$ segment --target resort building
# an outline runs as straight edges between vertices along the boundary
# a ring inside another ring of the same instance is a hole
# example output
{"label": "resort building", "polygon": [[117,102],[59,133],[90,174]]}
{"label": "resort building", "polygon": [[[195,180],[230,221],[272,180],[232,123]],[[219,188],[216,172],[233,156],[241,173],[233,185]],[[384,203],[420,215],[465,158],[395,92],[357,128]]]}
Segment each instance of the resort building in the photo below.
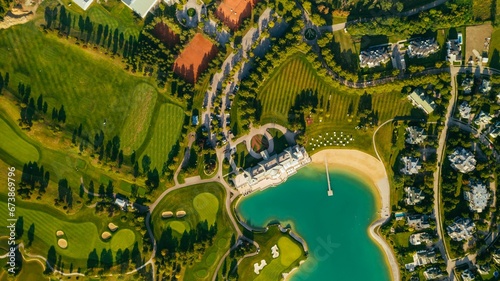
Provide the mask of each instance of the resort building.
{"label": "resort building", "polygon": [[480,126],[484,126],[489,124],[493,118],[493,117],[488,114],[484,113],[482,110],[477,116],[474,122],[476,125]]}
{"label": "resort building", "polygon": [[408,226],[418,230],[426,229],[430,227],[428,215],[416,214],[412,214],[414,215],[409,215],[406,217],[407,223]]}
{"label": "resort building", "polygon": [[461,147],[458,147],[453,153],[448,156],[449,161],[450,160],[452,168],[462,173],[467,173],[473,171],[477,162],[473,154],[469,151]]}
{"label": "resort building", "polygon": [[91,5],[94,0],[74,0],[73,3],[74,3],[80,7],[84,10],[87,10],[90,5]]}
{"label": "resort building", "polygon": [[419,127],[414,126],[406,127],[407,137],[405,141],[410,144],[420,144],[428,137],[423,133],[425,133],[424,129]]}
{"label": "resort building", "polygon": [[308,164],[311,160],[304,147],[296,145],[297,146],[286,148],[285,151],[277,155],[275,154],[265,158],[255,166],[247,169],[239,173],[233,180],[235,186],[242,194],[246,195],[257,190],[263,190],[271,186],[275,186],[286,181],[288,177],[294,174],[301,168]]}
{"label": "resort building", "polygon": [[406,194],[405,201],[406,205],[415,205],[419,203],[423,200],[426,198],[424,197],[426,196],[422,195],[422,190],[419,189],[415,187],[405,187],[404,190]]}
{"label": "resort building", "polygon": [[470,210],[475,212],[480,213],[488,206],[488,202],[490,198],[490,193],[488,187],[483,183],[477,180],[470,180],[470,190],[465,192],[464,193],[464,197],[469,203]]}
{"label": "resort building", "polygon": [[436,253],[433,249],[430,249],[426,250],[421,250],[416,252],[413,256],[413,262],[411,263],[406,264],[405,267],[408,271],[413,272],[417,266],[424,266],[430,264],[436,263],[437,262],[437,258]]}
{"label": "resort building", "polygon": [[421,168],[421,166],[419,163],[419,158],[417,158],[409,156],[405,156],[401,158],[401,160],[403,164],[403,168],[400,170],[402,174],[409,175],[419,174],[418,173]]}
{"label": "resort building", "polygon": [[429,234],[425,232],[421,233],[411,234],[409,238],[409,243],[412,245],[417,246],[422,244],[426,244],[431,242],[431,238],[430,234]]}
{"label": "resort building", "polygon": [[488,94],[491,90],[491,82],[489,80],[485,79],[483,79],[480,87],[479,90],[482,94]]}
{"label": "resort building", "polygon": [[469,240],[473,235],[475,232],[475,225],[471,219],[467,218],[464,218],[458,217],[454,220],[453,224],[447,227],[447,232],[451,239],[455,241]]}
{"label": "resort building", "polygon": [[463,80],[461,85],[463,88],[464,94],[470,94],[472,90],[472,88],[474,84],[474,80],[471,78],[468,77]]}
{"label": "resort building", "polygon": [[122,1],[125,5],[136,13],[143,18],[145,18],[148,12],[152,10],[159,2],[158,0],[122,0]]}
{"label": "resort building", "polygon": [[416,88],[412,93],[408,95],[408,99],[412,102],[413,106],[415,106],[422,109],[426,114],[429,114],[433,112],[436,106],[433,100],[432,102],[429,97],[425,94],[422,88]]}
{"label": "resort building", "polygon": [[426,280],[435,280],[444,277],[444,276],[440,268],[436,267],[431,267],[427,269],[423,273]]}
{"label": "resort building", "polygon": [[409,57],[411,58],[415,57],[419,58],[423,58],[427,57],[432,54],[436,53],[439,49],[439,46],[434,38],[423,38],[425,39],[420,39],[412,40],[409,45],[408,48],[407,52]]}
{"label": "resort building", "polygon": [[470,118],[471,110],[471,106],[465,101],[463,101],[461,105],[459,107],[459,113],[461,117],[461,118],[468,119]]}
{"label": "resort building", "polygon": [[380,66],[389,62],[391,58],[390,57],[390,46],[386,46],[382,47],[373,47],[363,51],[362,50],[359,56],[360,64],[361,69],[366,67],[371,68],[375,67]]}
{"label": "resort building", "polygon": [[447,54],[446,61],[448,61],[451,63],[456,62],[454,61],[461,62],[462,60],[462,54],[461,50],[462,42],[463,38],[461,33],[458,33],[458,35],[457,39],[452,39],[447,41],[446,46],[447,44]]}

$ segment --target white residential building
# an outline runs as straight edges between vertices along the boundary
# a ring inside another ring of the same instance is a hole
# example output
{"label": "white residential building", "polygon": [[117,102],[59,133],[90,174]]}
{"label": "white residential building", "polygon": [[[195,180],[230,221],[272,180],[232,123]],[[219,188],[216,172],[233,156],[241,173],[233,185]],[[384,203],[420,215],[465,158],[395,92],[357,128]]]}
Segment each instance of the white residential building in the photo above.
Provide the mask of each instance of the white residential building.
{"label": "white residential building", "polygon": [[425,38],[423,39],[416,39],[411,41],[408,47],[407,53],[410,58],[415,57],[420,58],[424,58],[429,56],[430,55],[435,53],[439,50],[439,46],[434,38]]}
{"label": "white residential building", "polygon": [[76,4],[84,10],[87,10],[90,5],[91,5],[94,0],[73,0],[72,2]]}
{"label": "white residential building", "polygon": [[426,229],[430,227],[429,220],[427,215],[417,214],[413,214],[411,215],[407,215],[406,218],[406,222],[408,226],[418,230]]}
{"label": "white residential building", "polygon": [[406,205],[415,205],[419,203],[423,200],[426,198],[424,197],[426,196],[422,195],[422,190],[419,189],[415,187],[405,187],[404,190],[406,194],[405,201]]}
{"label": "white residential building", "polygon": [[484,126],[489,124],[493,118],[493,117],[488,114],[481,111],[477,116],[474,122],[476,125],[480,126]]}
{"label": "white residential building", "polygon": [[490,192],[488,187],[483,183],[477,180],[470,180],[470,191],[464,192],[464,197],[469,203],[470,210],[475,212],[480,213],[487,207],[490,197]]}
{"label": "white residential building", "polygon": [[448,157],[451,163],[451,166],[455,169],[463,173],[467,173],[473,171],[477,162],[473,154],[469,151],[461,147],[459,147],[451,154]]}
{"label": "white residential building", "polygon": [[464,94],[470,94],[472,90],[472,88],[474,84],[474,80],[471,78],[468,77],[463,80],[461,85],[463,88]]}
{"label": "white residential building", "polygon": [[443,277],[444,275],[439,267],[432,267],[426,269],[423,274],[427,281],[428,280],[435,280]]}
{"label": "white residential building", "polygon": [[461,118],[468,119],[470,118],[471,111],[471,107],[470,106],[466,101],[463,101],[461,105],[459,107],[459,113],[461,117]]}
{"label": "white residential building", "polygon": [[360,52],[359,58],[360,62],[360,67],[362,68],[366,67],[370,68],[378,66],[380,66],[389,62],[391,58],[390,57],[390,52],[389,54],[390,46],[385,46],[383,47],[373,47],[366,50]]}
{"label": "white residential building", "polygon": [[413,272],[416,267],[420,266],[424,266],[430,264],[436,263],[437,261],[436,253],[435,253],[434,249],[431,249],[427,250],[421,250],[416,252],[413,256],[413,262],[405,265],[405,267],[408,271]]}
{"label": "white residential building", "polygon": [[154,7],[158,5],[160,1],[158,0],[122,0],[123,3],[128,7],[139,15],[143,18],[145,18],[148,12],[150,12]]}
{"label": "white residential building", "polygon": [[448,40],[446,44],[447,46],[447,54],[446,61],[448,61],[452,63],[456,61],[461,62],[462,58],[462,54],[461,50],[462,42],[463,38],[461,33],[458,33],[458,35],[457,39]]}
{"label": "white residential building", "polygon": [[455,241],[469,240],[475,232],[475,225],[471,219],[458,217],[454,220],[453,224],[447,227],[447,232],[450,237]]}
{"label": "white residential building", "polygon": [[407,175],[411,175],[418,174],[419,170],[421,169],[421,165],[419,163],[419,158],[415,158],[410,156],[405,156],[401,158],[401,160],[404,166],[403,167],[400,171],[404,174]]}
{"label": "white residential building", "polygon": [[410,144],[420,144],[428,137],[423,133],[425,133],[424,129],[419,127],[414,126],[406,127],[407,137],[405,141]]}
{"label": "white residential building", "polygon": [[490,92],[491,90],[491,82],[489,80],[485,79],[483,79],[481,85],[479,89],[482,94],[486,94]]}
{"label": "white residential building", "polygon": [[296,173],[297,170],[308,164],[311,160],[304,147],[296,145],[297,146],[286,148],[284,152],[283,152],[278,155],[272,155],[260,162],[255,166],[247,169],[235,176],[234,181],[235,187],[239,190],[241,194],[246,195],[257,190],[263,190],[271,186],[275,186],[286,181],[288,177]]}
{"label": "white residential building", "polygon": [[422,109],[426,114],[429,114],[433,112],[436,106],[434,102],[424,93],[423,89],[419,88],[416,88],[413,92],[408,95],[408,99],[412,102],[413,106],[415,106]]}
{"label": "white residential building", "polygon": [[429,234],[425,232],[421,233],[411,234],[409,238],[409,243],[412,245],[417,246],[422,244],[426,244],[431,242],[431,238],[430,234]]}
{"label": "white residential building", "polygon": [[500,122],[497,122],[490,130],[490,134],[489,132],[490,137],[495,138],[497,138],[500,134]]}

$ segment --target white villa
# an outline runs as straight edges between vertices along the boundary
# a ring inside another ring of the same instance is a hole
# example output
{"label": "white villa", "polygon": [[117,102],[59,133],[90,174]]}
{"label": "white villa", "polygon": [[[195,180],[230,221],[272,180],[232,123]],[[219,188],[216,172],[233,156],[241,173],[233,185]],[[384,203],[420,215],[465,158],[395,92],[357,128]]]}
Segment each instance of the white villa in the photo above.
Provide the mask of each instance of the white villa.
{"label": "white villa", "polygon": [[447,46],[447,54],[446,61],[448,61],[452,63],[456,61],[461,62],[462,58],[462,54],[461,50],[462,42],[463,38],[462,33],[458,33],[457,39],[448,40],[446,44]]}
{"label": "white villa", "polygon": [[428,215],[417,214],[413,214],[411,215],[407,215],[406,218],[406,222],[408,226],[418,230],[426,229],[430,227]]}
{"label": "white villa", "polygon": [[419,39],[413,40],[409,44],[407,52],[409,57],[412,58],[412,57],[423,58],[427,57],[432,54],[436,53],[439,49],[439,46],[434,38],[427,38],[423,39]]}
{"label": "white villa", "polygon": [[366,67],[370,68],[382,65],[390,61],[390,55],[388,51],[391,48],[387,46],[385,47],[376,47],[368,48],[367,50],[361,51],[359,57],[360,63],[360,67],[362,68]]}
{"label": "white villa", "polygon": [[408,95],[408,99],[412,102],[413,106],[415,106],[422,109],[426,114],[429,114],[433,112],[436,106],[433,100],[432,102],[429,97],[425,95],[424,91],[420,88],[417,88]]}
{"label": "white villa", "polygon": [[474,80],[471,78],[468,77],[463,80],[461,85],[463,88],[464,94],[468,94],[471,93],[473,85],[474,85]]}
{"label": "white villa", "polygon": [[405,141],[410,144],[420,144],[428,137],[423,133],[425,133],[423,128],[418,127],[414,126],[411,126],[406,128],[407,133],[407,137]]}
{"label": "white villa", "polygon": [[473,171],[477,162],[473,154],[469,151],[461,147],[460,147],[454,150],[454,152],[448,156],[449,161],[450,160],[452,168],[456,169],[457,170],[462,173],[467,173]]}
{"label": "white villa", "polygon": [[159,4],[160,1],[156,0],[122,0],[123,3],[128,7],[139,15],[144,19],[148,12],[152,10],[155,6]]}
{"label": "white villa", "polygon": [[482,111],[481,111],[477,116],[474,122],[475,124],[479,126],[484,125],[488,125],[491,121],[494,118],[488,114],[487,114]]}
{"label": "white villa", "polygon": [[80,7],[84,10],[87,10],[90,5],[91,5],[94,0],[73,0],[73,4],[74,3]]}
{"label": "white villa", "polygon": [[405,187],[404,190],[406,194],[405,203],[408,205],[415,205],[421,202],[421,201],[425,199],[425,197],[426,196],[422,195],[422,190],[419,189],[414,187]]}
{"label": "white villa", "polygon": [[425,232],[421,233],[411,234],[409,238],[409,243],[412,245],[417,246],[422,244],[423,243],[427,244],[427,243],[431,242],[431,238],[429,234]]}
{"label": "white villa", "polygon": [[491,88],[491,82],[489,80],[485,79],[483,79],[481,85],[479,89],[482,94],[486,94],[490,92]]}
{"label": "white villa", "polygon": [[430,267],[432,268],[427,268],[424,272],[424,277],[428,280],[435,280],[444,276],[440,268],[438,267]]}
{"label": "white villa", "polygon": [[411,175],[418,174],[419,170],[421,169],[421,165],[419,163],[419,158],[415,158],[410,156],[405,156],[401,158],[401,160],[404,166],[400,171],[404,174],[407,175]]}
{"label": "white villa", "polygon": [[257,190],[263,190],[271,186],[275,186],[286,181],[289,176],[294,174],[301,168],[308,164],[311,160],[304,147],[296,145],[296,146],[288,148],[283,152],[278,155],[274,155],[267,157],[264,153],[264,160],[260,162],[255,166],[247,169],[239,173],[233,180],[235,186],[242,194],[246,195]]}
{"label": "white villa", "polygon": [[455,241],[469,240],[475,232],[475,225],[471,219],[467,218],[464,218],[458,217],[454,220],[453,224],[447,227],[447,232],[450,237]]}
{"label": "white villa", "polygon": [[463,101],[461,105],[459,107],[459,113],[461,117],[461,118],[468,119],[470,118],[471,110],[471,106],[465,101]]}
{"label": "white villa", "polygon": [[413,256],[413,262],[405,265],[406,269],[411,272],[415,270],[416,267],[420,266],[424,266],[428,264],[432,264],[437,262],[437,258],[434,249],[430,249],[428,250],[421,250],[416,252]]}
{"label": "white villa", "polygon": [[464,192],[464,196],[465,200],[469,201],[469,206],[471,210],[475,212],[480,213],[487,207],[490,197],[490,193],[488,187],[483,183],[479,181],[470,180],[470,191]]}
{"label": "white villa", "polygon": [[490,130],[490,134],[489,132],[490,137],[495,138],[497,138],[500,134],[500,122],[497,122]]}

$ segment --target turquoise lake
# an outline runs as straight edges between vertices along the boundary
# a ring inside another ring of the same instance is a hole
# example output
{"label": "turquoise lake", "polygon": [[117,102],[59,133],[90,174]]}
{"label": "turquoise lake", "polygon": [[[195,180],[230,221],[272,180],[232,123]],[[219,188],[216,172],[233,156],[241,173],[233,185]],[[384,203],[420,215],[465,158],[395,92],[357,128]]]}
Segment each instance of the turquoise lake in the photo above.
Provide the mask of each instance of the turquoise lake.
{"label": "turquoise lake", "polygon": [[330,181],[335,194],[331,197],[327,197],[327,183],[325,171],[314,167],[305,167],[278,187],[272,187],[242,199],[237,207],[240,217],[252,226],[263,227],[273,220],[278,220],[284,226],[290,224],[293,231],[305,239],[309,249],[309,255],[307,259],[292,276],[291,281],[309,280],[314,281],[366,281],[387,281],[391,279],[388,267],[385,261],[385,257],[382,251],[369,236],[368,229],[370,224],[376,217],[376,198],[369,185],[349,172],[336,169],[330,171]]}

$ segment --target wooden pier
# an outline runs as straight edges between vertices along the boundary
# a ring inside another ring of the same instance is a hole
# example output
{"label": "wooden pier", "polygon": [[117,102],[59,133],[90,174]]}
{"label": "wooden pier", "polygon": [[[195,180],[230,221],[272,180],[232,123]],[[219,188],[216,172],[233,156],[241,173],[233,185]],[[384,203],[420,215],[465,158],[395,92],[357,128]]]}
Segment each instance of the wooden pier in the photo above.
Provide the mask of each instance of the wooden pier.
{"label": "wooden pier", "polygon": [[331,188],[330,180],[329,176],[328,163],[326,157],[325,159],[325,164],[326,174],[328,186],[328,190],[327,192],[328,196],[333,196],[333,190]]}

